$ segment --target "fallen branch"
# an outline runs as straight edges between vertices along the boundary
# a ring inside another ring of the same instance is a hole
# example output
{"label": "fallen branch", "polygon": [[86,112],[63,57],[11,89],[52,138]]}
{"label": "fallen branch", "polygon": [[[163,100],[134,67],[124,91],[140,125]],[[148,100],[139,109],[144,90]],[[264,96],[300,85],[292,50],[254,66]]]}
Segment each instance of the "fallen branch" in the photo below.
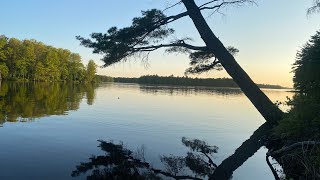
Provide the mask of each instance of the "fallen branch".
{"label": "fallen branch", "polygon": [[277,154],[280,154],[287,151],[293,150],[293,149],[298,147],[302,147],[306,145],[320,145],[320,142],[316,141],[302,141],[304,142],[299,142],[292,144],[288,146],[286,146],[280,149],[275,151],[271,151],[266,154],[266,159],[267,163],[273,174],[276,180],[280,180],[280,179],[276,171],[271,164],[269,160],[269,157]]}
{"label": "fallen branch", "polygon": [[280,149],[275,151],[271,151],[266,154],[267,156],[267,157],[282,153],[286,151],[289,151],[297,147],[302,146],[302,147],[306,145],[320,145],[320,142],[318,141],[305,141],[301,142],[298,142],[288,146],[286,146]]}

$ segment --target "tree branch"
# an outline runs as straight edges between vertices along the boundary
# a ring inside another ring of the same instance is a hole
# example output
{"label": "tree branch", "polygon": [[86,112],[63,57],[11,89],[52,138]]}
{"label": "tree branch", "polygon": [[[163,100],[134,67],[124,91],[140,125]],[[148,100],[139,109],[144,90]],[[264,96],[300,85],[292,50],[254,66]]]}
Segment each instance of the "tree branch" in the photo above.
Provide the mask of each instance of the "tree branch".
{"label": "tree branch", "polygon": [[163,19],[161,19],[150,26],[154,26],[155,27],[151,28],[149,32],[145,34],[142,38],[133,45],[133,47],[141,42],[153,31],[161,26],[165,25],[179,19],[188,15],[188,12],[187,11],[176,15],[169,16]]}
{"label": "tree branch", "polygon": [[218,0],[213,0],[211,1],[210,1],[199,6],[199,8],[201,8],[205,6],[214,2],[220,1]]}
{"label": "tree branch", "polygon": [[204,154],[208,159],[210,164],[216,168],[218,167],[212,160],[210,156],[207,154],[203,152],[200,153]]}
{"label": "tree branch", "polygon": [[[236,4],[248,2],[252,2],[254,1],[242,0],[236,0],[238,1],[223,2],[217,5],[213,6],[205,6],[203,5],[199,7],[199,10],[204,10],[208,9],[210,10],[215,9],[219,9],[223,6],[224,6],[232,4]],[[209,3],[215,2],[213,1]]]}
{"label": "tree branch", "polygon": [[320,142],[318,141],[304,141],[302,142],[298,142],[288,146],[286,146],[278,150],[269,152],[268,151],[267,156],[271,156],[282,153],[286,151],[288,151],[300,146],[304,147],[302,146],[307,145],[320,145]]}
{"label": "tree branch", "polygon": [[178,5],[182,3],[182,1],[180,1],[166,8],[161,12],[163,12],[171,8],[173,8],[173,7]]}
{"label": "tree branch", "polygon": [[292,144],[288,146],[286,146],[280,149],[275,151],[271,151],[266,154],[266,159],[267,163],[273,174],[276,180],[280,180],[280,179],[277,173],[269,161],[269,157],[274,155],[283,153],[284,152],[289,151],[300,146],[302,147],[306,145],[320,145],[320,142],[318,141],[302,141],[304,142],[299,142]]}
{"label": "tree branch", "polygon": [[185,43],[174,43],[170,44],[162,44],[149,46],[141,47],[137,47],[132,49],[135,51],[152,51],[156,50],[160,48],[167,47],[183,47],[193,50],[205,51],[207,50],[206,46],[195,46]]}

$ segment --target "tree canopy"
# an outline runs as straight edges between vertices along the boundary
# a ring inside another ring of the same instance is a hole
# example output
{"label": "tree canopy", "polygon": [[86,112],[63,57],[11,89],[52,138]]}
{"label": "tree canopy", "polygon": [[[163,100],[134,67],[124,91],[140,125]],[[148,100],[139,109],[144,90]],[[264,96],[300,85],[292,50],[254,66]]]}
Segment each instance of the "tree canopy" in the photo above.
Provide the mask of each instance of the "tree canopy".
{"label": "tree canopy", "polygon": [[[125,61],[132,57],[139,57],[144,61],[148,60],[149,53],[161,48],[165,48],[167,53],[185,53],[189,54],[191,68],[186,69],[185,73],[190,73],[192,74],[205,72],[214,69],[219,70],[223,69],[220,63],[213,53],[209,51],[206,47],[194,46],[187,43],[192,41],[192,38],[184,38],[178,39],[174,37],[175,30],[169,27],[169,23],[188,15],[188,12],[186,12],[172,16],[165,15],[163,10],[156,9],[146,10],[141,12],[142,16],[133,18],[130,26],[123,28],[112,27],[105,33],[92,33],[90,39],[89,39],[78,36],[76,38],[82,42],[80,43],[86,47],[92,48],[94,53],[103,54],[104,67],[114,64],[121,61]],[[200,8],[201,10],[212,9],[216,11],[228,5],[234,4],[238,5],[252,1],[242,0],[240,1],[216,1],[216,4],[212,6],[205,6],[211,3],[203,4]],[[228,49],[231,54],[234,55],[240,51],[234,47],[229,46]],[[165,44],[161,42],[170,42]]]}
{"label": "tree canopy", "polygon": [[22,80],[45,81],[92,81],[97,67],[93,61],[90,61],[86,69],[81,60],[81,56],[66,49],[51,47],[35,40],[19,40],[15,38],[8,38],[4,36],[0,36],[0,80],[1,77],[14,80]]}

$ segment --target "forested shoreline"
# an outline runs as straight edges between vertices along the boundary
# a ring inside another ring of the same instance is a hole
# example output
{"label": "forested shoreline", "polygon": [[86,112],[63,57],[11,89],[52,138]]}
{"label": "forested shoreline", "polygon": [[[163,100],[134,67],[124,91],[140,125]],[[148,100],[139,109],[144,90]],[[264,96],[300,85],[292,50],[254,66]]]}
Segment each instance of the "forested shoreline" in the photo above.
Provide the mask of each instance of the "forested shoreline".
{"label": "forested shoreline", "polygon": [[[130,83],[146,84],[161,85],[169,85],[190,86],[202,86],[223,87],[229,87],[238,88],[238,85],[230,78],[193,78],[186,76],[181,77],[177,76],[172,76],[174,75],[168,76],[148,75],[142,76],[138,78],[120,77],[114,77],[99,75],[97,75],[97,79],[98,79],[103,82],[109,82]],[[280,89],[284,89],[286,88],[279,85],[262,84],[257,84],[261,88]]]}
{"label": "forested shoreline", "polygon": [[14,38],[9,38],[1,34],[0,39],[0,79],[14,80],[19,81],[68,81],[89,82],[93,81],[97,66],[91,59],[86,67],[81,60],[81,56],[66,49],[56,48],[35,40],[21,40]]}

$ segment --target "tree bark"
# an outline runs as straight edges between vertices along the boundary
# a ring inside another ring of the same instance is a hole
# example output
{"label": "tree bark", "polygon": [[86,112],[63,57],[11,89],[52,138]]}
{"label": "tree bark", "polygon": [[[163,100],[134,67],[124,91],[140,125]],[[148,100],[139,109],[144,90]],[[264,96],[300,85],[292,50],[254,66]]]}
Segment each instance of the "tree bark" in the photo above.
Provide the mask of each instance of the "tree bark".
{"label": "tree bark", "polygon": [[206,45],[209,50],[212,51],[219,60],[221,64],[227,72],[234,80],[256,108],[265,119],[268,122],[275,123],[282,118],[283,112],[263,93],[247,74],[236,61],[232,55],[228,51],[221,42],[214,34],[208,25],[201,13],[198,7],[193,0],[181,0],[187,9],[189,15]]}

